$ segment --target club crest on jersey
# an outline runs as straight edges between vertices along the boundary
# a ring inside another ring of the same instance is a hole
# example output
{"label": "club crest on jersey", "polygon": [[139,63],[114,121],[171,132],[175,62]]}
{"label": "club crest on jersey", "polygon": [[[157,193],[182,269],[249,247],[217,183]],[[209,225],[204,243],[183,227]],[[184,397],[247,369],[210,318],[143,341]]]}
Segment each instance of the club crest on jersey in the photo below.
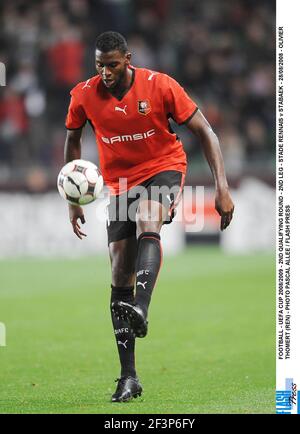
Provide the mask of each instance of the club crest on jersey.
{"label": "club crest on jersey", "polygon": [[147,115],[151,110],[151,106],[149,100],[141,100],[143,101],[138,101],[138,112],[143,115]]}

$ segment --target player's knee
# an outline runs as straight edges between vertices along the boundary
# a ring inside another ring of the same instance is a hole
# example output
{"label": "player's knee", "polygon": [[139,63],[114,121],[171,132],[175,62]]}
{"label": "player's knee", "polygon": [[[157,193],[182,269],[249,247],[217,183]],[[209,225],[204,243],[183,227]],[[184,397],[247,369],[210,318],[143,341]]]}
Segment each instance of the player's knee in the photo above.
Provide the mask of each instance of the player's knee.
{"label": "player's knee", "polygon": [[158,222],[154,222],[140,221],[141,222],[137,222],[137,232],[136,234],[138,238],[142,233],[147,232],[159,233],[161,229],[162,223]]}
{"label": "player's knee", "polygon": [[158,202],[154,201],[144,201],[139,204],[139,205],[136,216],[136,222],[137,224],[150,222],[148,223],[155,223],[159,224],[162,221],[163,217],[163,209],[162,205]]}
{"label": "player's knee", "polygon": [[165,214],[164,208],[159,202],[153,201],[142,201],[139,205],[136,216],[137,234],[138,235],[144,232],[159,232],[161,228]]}

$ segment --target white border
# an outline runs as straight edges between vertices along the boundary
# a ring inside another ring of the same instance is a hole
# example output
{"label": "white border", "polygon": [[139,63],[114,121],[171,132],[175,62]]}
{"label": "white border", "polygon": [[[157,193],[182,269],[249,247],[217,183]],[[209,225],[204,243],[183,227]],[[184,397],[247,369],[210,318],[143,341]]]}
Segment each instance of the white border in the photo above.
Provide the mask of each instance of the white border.
{"label": "white border", "polygon": [[[277,150],[276,154],[278,158],[278,87],[281,83],[278,76],[278,57],[279,53],[278,40],[278,28],[283,25],[284,43],[283,49],[284,61],[284,77],[283,81],[284,91],[284,192],[284,205],[291,205],[291,325],[291,360],[279,360],[278,353],[278,332],[279,328],[278,317],[278,223],[278,199],[279,193],[277,187],[277,205],[276,224],[277,232],[276,237],[277,243],[276,256],[277,260],[276,287],[276,390],[286,390],[286,379],[291,378],[299,391],[300,387],[300,360],[299,356],[300,340],[300,295],[299,291],[300,283],[300,238],[300,226],[299,222],[300,212],[300,207],[297,188],[299,183],[298,176],[300,169],[298,161],[300,113],[299,58],[300,33],[299,10],[299,1],[277,0],[276,29],[276,90],[277,94],[276,105],[276,136]],[[297,413],[297,409],[300,405],[292,405],[291,413]],[[277,175],[279,166],[277,157],[276,162]]]}

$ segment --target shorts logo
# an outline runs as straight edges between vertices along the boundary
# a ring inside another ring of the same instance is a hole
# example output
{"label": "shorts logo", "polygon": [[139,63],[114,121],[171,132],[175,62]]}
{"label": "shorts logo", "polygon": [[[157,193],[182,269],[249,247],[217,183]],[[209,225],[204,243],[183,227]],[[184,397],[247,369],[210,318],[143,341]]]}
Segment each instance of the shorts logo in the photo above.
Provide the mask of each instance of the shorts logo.
{"label": "shorts logo", "polygon": [[143,101],[138,101],[138,112],[143,115],[147,115],[151,110],[151,106],[149,100],[141,100]]}

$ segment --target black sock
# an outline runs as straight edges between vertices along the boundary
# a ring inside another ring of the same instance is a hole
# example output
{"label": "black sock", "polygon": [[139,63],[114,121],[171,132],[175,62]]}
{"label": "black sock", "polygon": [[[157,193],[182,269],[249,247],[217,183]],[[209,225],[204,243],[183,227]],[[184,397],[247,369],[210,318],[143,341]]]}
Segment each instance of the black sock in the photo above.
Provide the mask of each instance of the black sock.
{"label": "black sock", "polygon": [[162,258],[162,252],[160,242],[160,236],[158,233],[148,232],[143,232],[138,239],[138,251],[136,267],[136,294],[135,301],[142,309],[147,316],[149,304],[150,304],[151,296],[160,269]]}
{"label": "black sock", "polygon": [[[111,313],[114,330],[119,356],[121,367],[121,376],[136,376],[135,363],[135,338],[130,331],[126,322],[120,319],[119,320]],[[111,295],[111,303],[115,301],[122,301],[132,303],[134,299],[134,287],[116,287],[111,285],[112,290]]]}

